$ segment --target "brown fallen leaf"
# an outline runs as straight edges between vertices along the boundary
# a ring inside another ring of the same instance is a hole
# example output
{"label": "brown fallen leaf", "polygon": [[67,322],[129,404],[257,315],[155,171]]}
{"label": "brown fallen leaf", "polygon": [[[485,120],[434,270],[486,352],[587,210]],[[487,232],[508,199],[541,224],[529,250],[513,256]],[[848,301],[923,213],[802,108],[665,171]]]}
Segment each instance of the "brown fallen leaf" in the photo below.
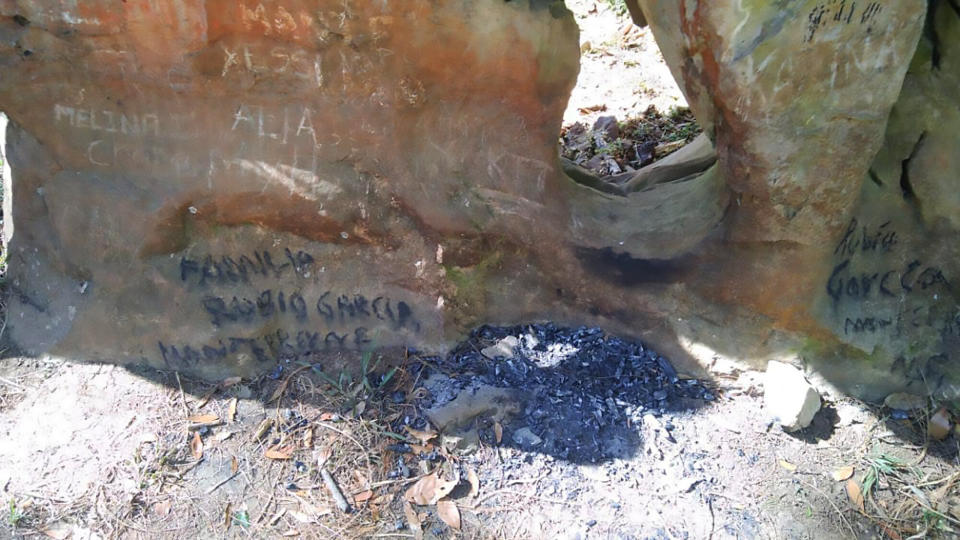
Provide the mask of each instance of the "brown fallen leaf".
{"label": "brown fallen leaf", "polygon": [[264,456],[269,459],[276,460],[287,460],[292,458],[291,454],[277,449],[270,448],[265,451]]}
{"label": "brown fallen leaf", "polygon": [[854,466],[845,466],[839,468],[832,472],[832,476],[835,481],[842,481],[847,480],[851,478],[854,472]]}
{"label": "brown fallen leaf", "polygon": [[188,420],[189,422],[197,424],[211,424],[218,423],[220,419],[217,415],[211,414],[197,414],[189,417]]}
{"label": "brown fallen leaf", "polygon": [[851,478],[846,482],[846,491],[849,498],[856,508],[858,508],[861,513],[865,513],[864,497],[858,482]]}
{"label": "brown fallen leaf", "polygon": [[373,496],[373,490],[366,490],[354,495],[353,498],[355,503],[359,503],[364,502],[370,500]]}
{"label": "brown fallen leaf", "polygon": [[199,432],[194,432],[194,434],[190,444],[191,452],[195,460],[202,459],[203,455],[204,446],[201,438]]}
{"label": "brown fallen leaf", "polygon": [[304,437],[303,439],[304,447],[308,449],[312,448],[313,446],[314,431],[312,427],[307,427],[304,432]]}
{"label": "brown fallen leaf", "polygon": [[407,519],[408,524],[411,530],[414,534],[415,539],[419,540],[423,538],[423,534],[421,521],[409,501],[405,501],[403,505],[404,513]]}
{"label": "brown fallen leaf", "polygon": [[434,504],[454,490],[459,483],[459,480],[450,480],[438,479],[433,497],[431,497],[428,504]]}
{"label": "brown fallen leaf", "polygon": [[262,420],[253,436],[253,440],[257,441],[263,438],[270,430],[274,424],[274,420],[269,418]]}
{"label": "brown fallen leaf", "polygon": [[423,446],[415,444],[409,444],[412,451],[415,455],[431,452],[433,448],[434,448],[432,444],[423,445]]}
{"label": "brown fallen leaf", "polygon": [[318,468],[323,468],[332,456],[332,448],[328,446],[324,446],[318,450],[316,454],[317,458]]}
{"label": "brown fallen leaf", "polygon": [[936,440],[943,440],[950,434],[952,426],[951,418],[949,413],[943,406],[929,419],[927,433],[930,438]]}
{"label": "brown fallen leaf", "polygon": [[797,465],[791,463],[785,460],[781,459],[777,462],[781,465],[780,466],[787,470],[791,472],[795,472],[797,469]]}
{"label": "brown fallen leaf", "polygon": [[231,474],[236,474],[238,470],[239,466],[239,464],[238,460],[234,455],[231,459],[231,464],[230,471],[231,469]]}
{"label": "brown fallen leaf", "polygon": [[503,429],[502,425],[498,422],[494,422],[493,428],[495,436],[495,442],[499,445],[502,441],[503,433]]}
{"label": "brown fallen leaf", "polygon": [[471,488],[468,496],[472,498],[477,496],[479,493],[480,484],[478,476],[476,472],[472,468],[468,468],[467,475],[468,482],[470,483]]}
{"label": "brown fallen leaf", "polygon": [[327,412],[325,412],[320,415],[318,419],[321,421],[329,421],[334,419],[336,415],[333,413]]}
{"label": "brown fallen leaf", "polygon": [[437,502],[437,514],[444,523],[456,530],[461,530],[461,517],[460,512],[455,502],[448,500],[442,500]]}
{"label": "brown fallen leaf", "polygon": [[420,441],[424,445],[428,443],[433,438],[437,437],[437,433],[431,430],[422,431],[411,428],[408,425],[406,429],[411,436]]}
{"label": "brown fallen leaf", "polygon": [[58,523],[41,530],[44,535],[55,540],[65,540],[70,537],[73,531],[71,527],[64,523]]}
{"label": "brown fallen leaf", "polygon": [[232,521],[232,517],[231,513],[232,507],[232,503],[228,502],[225,508],[224,515],[224,529],[229,529]]}
{"label": "brown fallen leaf", "polygon": [[169,499],[161,502],[157,503],[152,506],[152,509],[155,514],[160,517],[164,517],[170,513],[172,507],[172,503]]}
{"label": "brown fallen leaf", "polygon": [[420,505],[427,505],[432,498],[435,492],[438,479],[436,475],[432,474],[423,477],[406,490],[404,497],[405,501],[414,503]]}
{"label": "brown fallen leaf", "polygon": [[227,419],[228,423],[234,423],[237,412],[238,402],[238,398],[235,397],[231,399],[228,406]]}

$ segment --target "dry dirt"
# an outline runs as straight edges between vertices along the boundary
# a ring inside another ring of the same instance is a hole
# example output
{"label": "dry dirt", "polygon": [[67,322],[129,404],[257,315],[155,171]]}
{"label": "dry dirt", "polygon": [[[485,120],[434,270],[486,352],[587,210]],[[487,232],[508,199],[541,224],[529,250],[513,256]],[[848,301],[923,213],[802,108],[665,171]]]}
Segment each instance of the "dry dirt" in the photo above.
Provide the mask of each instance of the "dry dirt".
{"label": "dry dirt", "polygon": [[[794,435],[766,422],[759,374],[720,365],[710,385],[715,398],[692,408],[660,412],[632,425],[639,442],[628,451],[591,462],[572,462],[513,443],[517,430],[495,424],[471,451],[452,449],[425,427],[415,403],[424,397],[422,374],[445,369],[411,354],[384,359],[326,358],[323,372],[291,365],[276,378],[215,383],[188,380],[173,373],[46,359],[0,359],[0,538],[444,538],[912,538],[957,536],[960,504],[954,484],[959,477],[957,435],[935,443],[925,437],[927,410],[895,421],[887,410],[828,393],[813,426]],[[564,124],[612,114],[623,120],[655,104],[662,112],[685,104],[648,31],[633,28],[604,1],[567,0],[585,31],[582,75]],[[405,504],[409,489],[425,491],[424,477],[438,484],[459,476],[459,482],[440,504]],[[322,477],[321,468],[331,474],[352,509],[342,513]],[[408,432],[395,427],[406,421],[422,429]],[[447,524],[458,513],[460,531]]]}

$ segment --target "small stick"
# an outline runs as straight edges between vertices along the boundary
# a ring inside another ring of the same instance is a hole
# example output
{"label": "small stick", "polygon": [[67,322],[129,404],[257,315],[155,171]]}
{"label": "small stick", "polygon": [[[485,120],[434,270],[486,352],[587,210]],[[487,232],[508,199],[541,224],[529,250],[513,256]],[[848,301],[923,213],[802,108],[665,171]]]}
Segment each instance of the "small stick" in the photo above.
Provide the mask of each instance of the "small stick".
{"label": "small stick", "polygon": [[321,475],[327,487],[335,501],[338,507],[343,513],[350,513],[350,506],[342,493],[335,480],[326,468],[320,468]]}
{"label": "small stick", "polygon": [[178,386],[181,399],[181,403],[184,411],[184,416],[187,417],[189,416],[189,409],[186,402],[184,393],[178,371],[174,371]]}
{"label": "small stick", "polygon": [[227,478],[218,483],[210,488],[206,492],[206,496],[212,493],[220,487],[233,479],[241,473],[237,471]]}

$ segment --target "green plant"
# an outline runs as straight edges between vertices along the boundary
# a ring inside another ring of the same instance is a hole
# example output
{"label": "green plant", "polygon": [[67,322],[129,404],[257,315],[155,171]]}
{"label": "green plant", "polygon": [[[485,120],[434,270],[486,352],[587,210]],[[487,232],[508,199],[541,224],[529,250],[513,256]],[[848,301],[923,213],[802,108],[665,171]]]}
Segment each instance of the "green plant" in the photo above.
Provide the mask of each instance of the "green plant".
{"label": "green plant", "polygon": [[909,465],[902,460],[894,456],[880,452],[873,452],[863,458],[867,471],[862,481],[861,488],[864,497],[869,497],[879,484],[889,476],[899,477],[904,473],[911,473],[917,476],[918,480],[922,478],[921,474],[916,468]]}
{"label": "green plant", "polygon": [[15,527],[22,521],[24,517],[24,513],[17,506],[15,499],[11,498],[9,502],[9,509],[7,517],[7,521],[9,525]]}
{"label": "green plant", "polygon": [[619,15],[623,15],[627,13],[627,8],[625,0],[605,0],[608,5],[609,5],[610,9]]}

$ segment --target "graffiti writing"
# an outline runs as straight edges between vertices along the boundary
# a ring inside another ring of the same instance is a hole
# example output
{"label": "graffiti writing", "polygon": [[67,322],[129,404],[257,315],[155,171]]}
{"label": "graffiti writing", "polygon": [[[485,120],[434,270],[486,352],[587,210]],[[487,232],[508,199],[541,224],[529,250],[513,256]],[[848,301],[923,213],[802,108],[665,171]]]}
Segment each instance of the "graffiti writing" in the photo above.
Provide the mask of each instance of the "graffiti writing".
{"label": "graffiti writing", "polygon": [[408,328],[418,332],[420,327],[409,304],[382,296],[371,299],[362,294],[346,295],[326,291],[315,301],[307,301],[300,292],[287,293],[268,289],[251,298],[234,296],[230,298],[210,295],[204,297],[201,302],[213,325],[218,327],[234,323],[251,323],[283,317],[291,317],[299,323],[305,323],[314,316],[328,324],[347,324],[358,320],[381,321],[396,329]]}
{"label": "graffiti writing", "polygon": [[903,269],[874,272],[856,272],[851,270],[851,259],[846,259],[834,267],[826,286],[827,293],[836,303],[843,298],[866,300],[872,297],[893,297],[918,291],[924,291],[940,285],[949,286],[949,282],[938,267],[926,265],[918,260],[911,261]]}
{"label": "graffiti writing", "polygon": [[853,256],[858,252],[880,252],[884,253],[889,252],[898,242],[896,231],[889,228],[891,222],[887,221],[874,230],[865,225],[861,227],[856,218],[852,218],[843,237],[834,250],[835,255]]}
{"label": "graffiti writing", "polygon": [[275,364],[283,360],[290,360],[318,353],[346,350],[363,350],[373,343],[368,327],[358,326],[349,331],[343,332],[330,331],[326,332],[302,330],[292,335],[287,331],[280,329],[259,337],[230,337],[218,339],[216,343],[199,346],[179,345],[158,341],[158,350],[165,364],[172,368],[192,367],[204,362],[221,362],[231,357],[248,356],[263,364]]}
{"label": "graffiti writing", "polygon": [[310,277],[315,260],[309,253],[302,251],[293,252],[287,247],[283,255],[276,258],[268,251],[256,251],[251,254],[242,254],[238,256],[218,256],[208,255],[195,258],[181,257],[180,266],[180,281],[194,283],[200,286],[204,286],[210,283],[221,284],[229,284],[250,283],[251,277],[280,278],[291,271],[302,278]]}
{"label": "graffiti writing", "polygon": [[807,19],[807,28],[803,38],[803,42],[811,42],[819,30],[829,25],[859,25],[864,27],[867,33],[872,32],[874,22],[883,10],[883,5],[879,2],[836,0],[830,0],[814,7],[809,13]]}

